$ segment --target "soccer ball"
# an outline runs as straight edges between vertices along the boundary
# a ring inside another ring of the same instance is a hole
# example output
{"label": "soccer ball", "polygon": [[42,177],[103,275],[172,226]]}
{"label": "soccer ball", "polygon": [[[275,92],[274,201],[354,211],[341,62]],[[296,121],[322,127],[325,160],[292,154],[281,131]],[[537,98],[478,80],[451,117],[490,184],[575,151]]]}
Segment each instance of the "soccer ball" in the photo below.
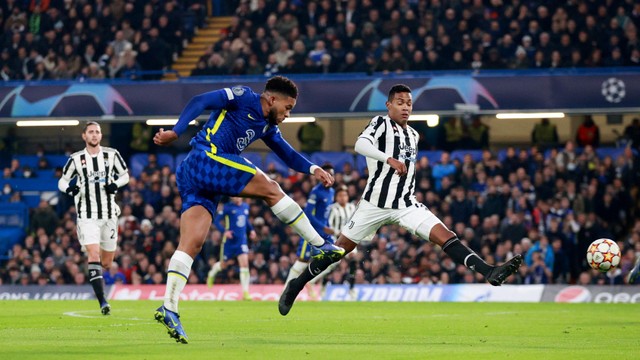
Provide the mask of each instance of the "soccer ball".
{"label": "soccer ball", "polygon": [[602,238],[591,243],[587,251],[587,256],[586,254],[587,261],[592,268],[601,272],[606,272],[613,269],[619,265],[621,257],[620,247],[613,241],[609,239]]}
{"label": "soccer ball", "polygon": [[626,94],[625,85],[623,81],[619,79],[613,77],[606,80],[602,83],[601,92],[607,101],[611,103],[618,103],[622,101]]}

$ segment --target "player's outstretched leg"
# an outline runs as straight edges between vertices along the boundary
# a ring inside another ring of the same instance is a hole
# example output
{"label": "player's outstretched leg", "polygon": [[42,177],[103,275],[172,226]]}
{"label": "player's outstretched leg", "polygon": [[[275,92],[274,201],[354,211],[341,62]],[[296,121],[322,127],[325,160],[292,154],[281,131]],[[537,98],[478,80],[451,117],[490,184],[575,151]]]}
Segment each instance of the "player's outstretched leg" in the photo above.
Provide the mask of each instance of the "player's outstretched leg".
{"label": "player's outstretched leg", "polygon": [[295,300],[298,295],[309,281],[329,267],[333,263],[338,261],[346,254],[344,249],[329,242],[325,242],[324,246],[318,247],[320,253],[312,258],[312,260],[307,269],[298,277],[292,280],[287,283],[285,289],[281,295],[278,306],[280,314],[284,316],[288,314]]}
{"label": "player's outstretched leg", "polygon": [[109,304],[105,301],[104,303],[101,303],[101,313],[104,315],[110,315],[110,312],[111,308]]}
{"label": "player's outstretched leg", "polygon": [[496,266],[492,269],[486,277],[486,279],[491,285],[495,286],[499,286],[510,276],[516,272],[522,263],[523,259],[521,255],[517,254],[512,258],[508,261],[502,265]]}
{"label": "player's outstretched leg", "polygon": [[165,326],[168,330],[168,334],[178,342],[185,344],[189,343],[188,342],[188,338],[181,324],[178,314],[166,309],[164,305],[159,307],[156,311],[154,316],[157,321]]}
{"label": "player's outstretched leg", "polygon": [[633,268],[630,272],[628,278],[628,284],[634,284],[639,280],[640,270],[640,257],[638,257]]}

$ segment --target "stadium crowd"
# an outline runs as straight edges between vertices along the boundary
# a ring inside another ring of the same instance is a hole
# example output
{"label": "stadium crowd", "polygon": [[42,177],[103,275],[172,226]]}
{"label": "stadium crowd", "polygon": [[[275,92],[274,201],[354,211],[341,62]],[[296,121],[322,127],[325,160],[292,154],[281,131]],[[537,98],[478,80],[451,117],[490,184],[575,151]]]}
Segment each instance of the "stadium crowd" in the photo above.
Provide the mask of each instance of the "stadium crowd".
{"label": "stadium crowd", "polygon": [[[531,1],[511,0],[401,0],[243,1],[224,2],[226,8],[238,3],[230,26],[223,31],[223,38],[209,47],[192,72],[192,76],[217,75],[264,75],[305,73],[394,72],[430,70],[491,69],[539,69],[629,66],[640,66],[640,4],[632,0]],[[150,79],[160,77],[157,73],[135,75],[136,70],[159,71],[168,69],[195,32],[193,28],[205,26],[206,2],[202,0],[177,1],[87,0],[6,0],[0,7],[0,40],[2,44],[0,59],[0,76],[5,80],[20,80],[112,78]]]}
{"label": "stadium crowd", "polygon": [[[419,159],[415,195],[445,222],[464,241],[490,263],[500,263],[514,253],[524,254],[527,262],[509,282],[520,284],[574,283],[583,284],[622,284],[640,250],[640,228],[638,192],[640,181],[640,158],[628,147],[616,158],[598,157],[591,145],[578,149],[569,140],[564,147],[543,151],[535,145],[530,149],[508,148],[502,160],[489,150],[482,151],[482,158],[476,162],[468,154],[461,160],[451,158],[449,152],[443,152],[439,161],[432,164],[426,156]],[[115,263],[104,275],[106,283],[147,284],[164,284],[167,264],[178,243],[181,201],[177,193],[175,176],[169,167],[159,167],[154,155],[149,155],[150,161],[139,177],[133,177],[119,195],[122,212],[119,221],[120,240]],[[86,284],[85,261],[76,237],[74,208],[70,197],[60,192],[58,204],[54,207],[44,200],[32,213],[29,232],[24,241],[15,245],[0,270],[0,284]],[[396,226],[384,226],[371,243],[363,244],[357,254],[356,284],[410,283],[435,284],[484,282],[481,278],[464,267],[455,265],[439,247],[423,242]],[[259,236],[249,244],[251,284],[282,284],[296,258],[296,247],[301,238],[280,222],[262,202],[250,201],[250,220]],[[614,238],[624,253],[619,268],[604,275],[589,269],[585,259],[586,245],[598,238]],[[264,170],[303,207],[315,180],[306,175],[297,173],[281,174],[270,165]],[[210,266],[218,257],[222,234],[213,226],[200,256],[195,260],[189,283],[204,283]],[[357,201],[366,183],[366,175],[348,164],[336,172],[336,185],[347,185],[351,201]],[[230,266],[219,274],[216,283],[236,283],[238,266]],[[350,270],[344,261],[328,278],[332,283],[342,283]],[[21,201],[17,192],[8,201]]]}

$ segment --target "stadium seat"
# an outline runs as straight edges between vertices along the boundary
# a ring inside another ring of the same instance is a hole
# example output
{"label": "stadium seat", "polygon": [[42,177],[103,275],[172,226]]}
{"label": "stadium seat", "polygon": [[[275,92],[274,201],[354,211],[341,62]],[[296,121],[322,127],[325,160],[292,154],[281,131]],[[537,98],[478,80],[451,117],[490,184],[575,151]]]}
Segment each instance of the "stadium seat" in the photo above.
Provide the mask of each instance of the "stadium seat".
{"label": "stadium seat", "polygon": [[427,157],[432,165],[440,161],[441,155],[444,152],[440,150],[431,150],[429,151],[419,151],[418,154],[418,160],[423,157]]}
{"label": "stadium seat", "polygon": [[45,157],[51,168],[61,167],[65,167],[64,166],[69,158],[68,156],[64,155],[45,155]]}
{"label": "stadium seat", "polygon": [[326,163],[329,163],[333,165],[336,172],[342,172],[343,167],[345,163],[349,163],[354,168],[354,159],[353,154],[345,152],[316,152],[311,155],[311,161],[316,164],[320,166]]}
{"label": "stadium seat", "polygon": [[366,157],[362,155],[356,153],[355,158],[355,168],[360,174],[364,174],[367,167]]}
{"label": "stadium seat", "polygon": [[461,163],[463,160],[465,155],[470,154],[474,162],[477,162],[482,160],[482,150],[456,150],[451,153],[451,160],[453,160],[458,159]]}
{"label": "stadium seat", "polygon": [[58,191],[57,185],[57,181],[55,179],[47,178],[31,178],[27,179],[21,178],[14,178],[10,179],[4,179],[0,182],[3,186],[8,183],[14,191]]}
{"label": "stadium seat", "polygon": [[39,157],[36,155],[15,155],[13,158],[18,160],[20,163],[20,167],[22,168],[26,166],[27,166],[33,169],[37,168],[38,166]]}
{"label": "stadium seat", "polygon": [[181,154],[177,154],[175,158],[175,167],[177,168],[178,165],[187,157],[188,153],[179,153]]}
{"label": "stadium seat", "polygon": [[603,159],[608,156],[609,156],[615,161],[617,157],[623,154],[624,152],[624,148],[606,147],[602,147],[604,148],[598,148],[594,150],[599,158]]}

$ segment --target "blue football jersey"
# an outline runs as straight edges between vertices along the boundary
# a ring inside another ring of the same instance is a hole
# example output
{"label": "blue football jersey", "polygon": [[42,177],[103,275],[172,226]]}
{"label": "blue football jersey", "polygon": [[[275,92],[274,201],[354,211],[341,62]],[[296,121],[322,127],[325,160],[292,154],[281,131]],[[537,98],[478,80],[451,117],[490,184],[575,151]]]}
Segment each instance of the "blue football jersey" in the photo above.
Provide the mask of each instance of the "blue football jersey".
{"label": "blue football jersey", "polygon": [[[224,204],[223,209],[216,217],[215,222],[216,227],[222,232],[229,231],[233,231],[233,237],[225,240],[228,242],[247,244],[247,233],[254,229],[249,222],[249,205],[243,202],[240,205],[230,202]],[[220,225],[221,221],[224,221],[224,226]]]}

